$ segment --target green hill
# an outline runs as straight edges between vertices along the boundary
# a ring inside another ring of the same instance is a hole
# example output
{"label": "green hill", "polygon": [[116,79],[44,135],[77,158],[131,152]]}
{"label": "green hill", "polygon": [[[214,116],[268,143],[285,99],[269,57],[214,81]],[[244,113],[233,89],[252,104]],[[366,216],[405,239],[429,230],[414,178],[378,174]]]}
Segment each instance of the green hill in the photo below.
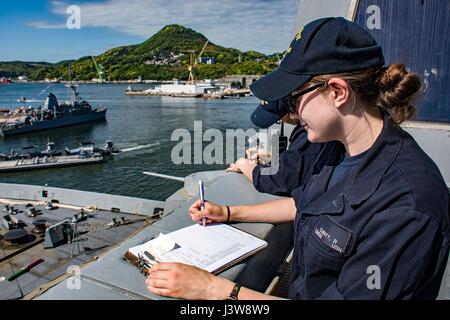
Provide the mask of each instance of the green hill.
{"label": "green hill", "polygon": [[[191,29],[178,25],[168,25],[143,43],[136,45],[124,46],[111,49],[95,58],[97,62],[104,67],[104,79],[109,80],[127,80],[140,78],[144,79],[169,80],[176,78],[184,80],[188,78],[188,66],[192,51],[196,57],[200,52],[207,40],[205,36]],[[209,42],[202,56],[215,58],[216,64],[197,64],[195,74],[197,79],[214,78],[219,78],[229,74],[266,74],[276,67],[276,55],[268,56],[254,51],[242,52],[236,49],[222,47],[213,43]],[[81,80],[90,80],[98,77],[92,58],[88,56],[74,61],[64,61],[56,64],[21,62],[0,63],[0,76],[15,77],[26,74],[30,80],[41,80],[45,78],[58,78],[69,79],[69,65],[75,78]]]}

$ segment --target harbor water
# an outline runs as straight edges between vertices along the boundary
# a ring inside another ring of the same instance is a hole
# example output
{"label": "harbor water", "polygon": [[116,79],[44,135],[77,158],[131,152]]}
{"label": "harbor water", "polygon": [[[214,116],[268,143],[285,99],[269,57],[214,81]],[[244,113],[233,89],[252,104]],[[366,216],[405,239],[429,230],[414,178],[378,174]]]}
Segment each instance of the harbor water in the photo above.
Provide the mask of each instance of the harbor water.
{"label": "harbor water", "polygon": [[[237,99],[211,100],[188,98],[156,97],[133,97],[125,95],[127,84],[81,84],[78,88],[81,97],[87,100],[94,107],[102,106],[107,107],[106,121],[86,124],[0,139],[0,153],[6,153],[13,149],[17,150],[29,146],[37,146],[39,150],[43,150],[48,140],[55,142],[57,149],[76,148],[80,142],[94,141],[98,147],[102,147],[107,138],[111,138],[115,146],[124,151],[108,159],[107,163],[84,166],[13,173],[0,175],[1,182],[51,186],[158,200],[162,200],[183,186],[180,182],[143,175],[143,170],[182,177],[197,171],[225,169],[227,164],[185,164],[175,165],[171,159],[172,148],[180,142],[171,140],[172,132],[177,129],[186,129],[193,133],[194,121],[202,120],[203,131],[213,127],[223,132],[227,129],[241,128],[246,129],[254,127],[250,120],[250,115],[258,103],[257,99],[252,97]],[[0,109],[21,106],[40,106],[50,91],[54,93],[60,102],[69,100],[67,88],[62,84],[55,84],[43,93],[49,84],[21,83],[0,86]],[[133,89],[146,89],[148,85],[133,85]],[[23,97],[34,100],[28,103],[18,102]]]}

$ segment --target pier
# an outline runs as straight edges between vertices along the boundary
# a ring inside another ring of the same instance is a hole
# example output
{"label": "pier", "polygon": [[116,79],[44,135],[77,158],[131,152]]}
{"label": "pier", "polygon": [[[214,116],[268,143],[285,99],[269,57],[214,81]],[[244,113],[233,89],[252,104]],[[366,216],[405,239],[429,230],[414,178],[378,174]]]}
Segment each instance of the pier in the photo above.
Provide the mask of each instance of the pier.
{"label": "pier", "polygon": [[0,161],[0,173],[7,172],[15,172],[20,171],[41,169],[62,167],[100,163],[104,161],[103,155],[98,154],[88,158],[83,158],[79,156],[67,156],[45,157],[38,157],[30,159],[22,159],[7,161]]}
{"label": "pier", "polygon": [[250,89],[226,89],[228,90],[214,92],[210,93],[175,93],[159,92],[155,92],[144,90],[134,90],[126,91],[125,94],[129,96],[164,96],[173,97],[194,98],[217,99],[236,98],[243,97],[252,95]]}

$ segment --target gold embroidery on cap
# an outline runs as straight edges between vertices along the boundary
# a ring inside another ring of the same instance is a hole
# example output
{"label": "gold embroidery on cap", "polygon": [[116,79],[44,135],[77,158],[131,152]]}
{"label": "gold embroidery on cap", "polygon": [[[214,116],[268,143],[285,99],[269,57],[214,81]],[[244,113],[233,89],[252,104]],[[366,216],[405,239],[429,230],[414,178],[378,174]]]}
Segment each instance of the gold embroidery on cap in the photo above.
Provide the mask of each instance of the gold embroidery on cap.
{"label": "gold embroidery on cap", "polygon": [[302,27],[297,34],[295,38],[296,41],[299,41],[302,37],[302,33],[304,29]]}

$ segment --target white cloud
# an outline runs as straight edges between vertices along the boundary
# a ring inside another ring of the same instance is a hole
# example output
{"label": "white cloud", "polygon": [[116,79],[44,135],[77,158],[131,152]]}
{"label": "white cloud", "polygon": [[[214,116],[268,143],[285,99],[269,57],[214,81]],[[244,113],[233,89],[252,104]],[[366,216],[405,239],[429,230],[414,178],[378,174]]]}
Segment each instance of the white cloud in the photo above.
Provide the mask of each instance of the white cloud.
{"label": "white cloud", "polygon": [[62,29],[66,27],[66,24],[64,23],[52,23],[44,21],[36,21],[28,23],[27,22],[27,26],[38,29]]}
{"label": "white cloud", "polygon": [[[285,50],[292,38],[299,0],[224,0],[220,1],[190,0],[130,0],[126,1],[116,0],[106,0],[108,1],[82,2],[78,4],[81,8],[81,27],[105,27],[110,29],[146,39],[161,29],[164,25],[176,23],[189,27],[203,34],[211,41],[217,44],[242,50],[255,50],[267,53]],[[67,17],[66,8],[74,2],[52,1],[52,12],[63,17]],[[37,28],[64,28],[66,23],[47,23],[40,20],[27,25]]]}

